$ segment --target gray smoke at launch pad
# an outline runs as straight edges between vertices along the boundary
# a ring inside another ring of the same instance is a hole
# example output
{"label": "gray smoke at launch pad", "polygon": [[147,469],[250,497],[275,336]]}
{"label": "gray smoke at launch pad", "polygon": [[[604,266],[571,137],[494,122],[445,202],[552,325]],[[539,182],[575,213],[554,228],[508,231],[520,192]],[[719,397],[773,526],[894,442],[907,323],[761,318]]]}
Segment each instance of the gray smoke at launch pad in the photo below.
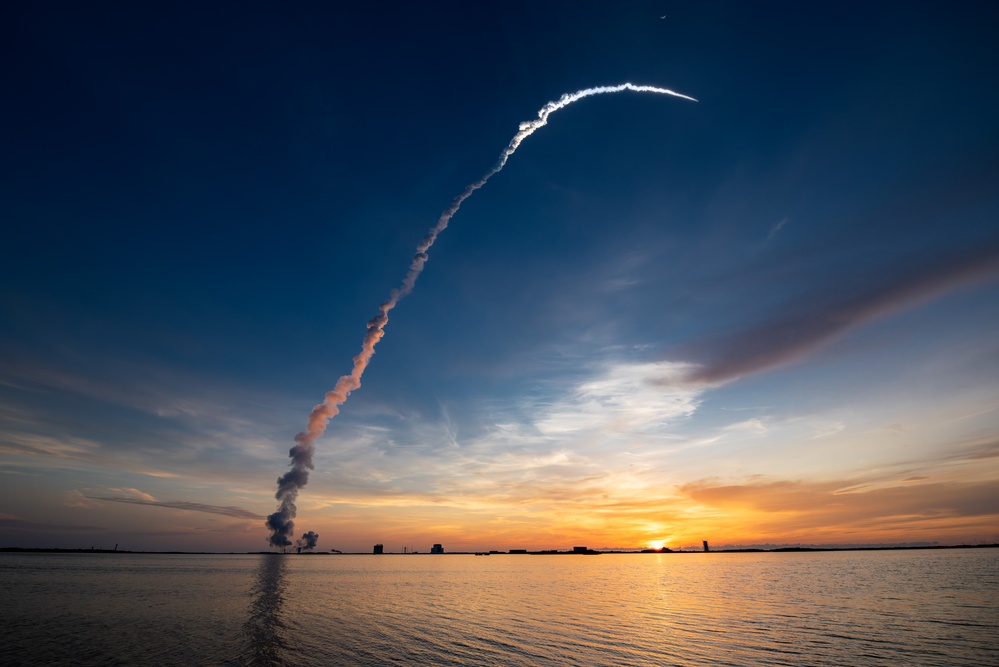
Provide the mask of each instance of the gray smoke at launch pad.
{"label": "gray smoke at launch pad", "polygon": [[317,545],[319,535],[312,531],[308,531],[307,533],[303,534],[301,538],[295,542],[299,552],[303,550],[309,550],[314,549]]}

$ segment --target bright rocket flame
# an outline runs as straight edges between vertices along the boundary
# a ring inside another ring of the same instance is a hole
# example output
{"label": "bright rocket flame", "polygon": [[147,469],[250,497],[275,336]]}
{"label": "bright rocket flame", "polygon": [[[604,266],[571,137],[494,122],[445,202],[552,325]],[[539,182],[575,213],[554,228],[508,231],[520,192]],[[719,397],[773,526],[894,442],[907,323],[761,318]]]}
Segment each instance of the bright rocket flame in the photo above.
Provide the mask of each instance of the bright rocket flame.
{"label": "bright rocket flame", "polygon": [[645,85],[625,84],[595,87],[562,95],[557,101],[550,101],[539,110],[537,120],[523,122],[492,168],[482,177],[465,188],[442,213],[437,223],[418,245],[407,272],[400,286],[391,291],[388,299],[379,306],[379,313],[368,322],[360,353],[354,357],[352,373],[340,377],[334,388],[325,394],[323,402],[314,407],[309,416],[305,430],[294,437],[297,444],[290,449],[291,469],[279,478],[276,499],[280,502],[277,510],[267,517],[266,525],[272,532],[269,541],[272,546],[281,547],[291,546],[297,508],[295,502],[301,488],[307,484],[310,470],[314,468],[313,461],[316,440],[323,434],[330,420],[339,413],[340,407],[351,393],[359,387],[361,378],[374,353],[375,346],[384,335],[389,313],[401,300],[411,292],[428,259],[428,252],[441,232],[445,230],[463,202],[501,170],[523,141],[537,130],[546,125],[551,114],[585,97],[627,91],[668,95],[694,101],[695,99],[668,89]]}

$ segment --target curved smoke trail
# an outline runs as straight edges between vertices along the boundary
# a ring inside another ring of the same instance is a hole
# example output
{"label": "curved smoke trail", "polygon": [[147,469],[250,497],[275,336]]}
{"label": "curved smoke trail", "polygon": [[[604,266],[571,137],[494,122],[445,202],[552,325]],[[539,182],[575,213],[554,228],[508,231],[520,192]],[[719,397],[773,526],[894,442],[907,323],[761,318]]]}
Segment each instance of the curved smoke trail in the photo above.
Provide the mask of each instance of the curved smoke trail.
{"label": "curved smoke trail", "polygon": [[693,101],[694,98],[663,88],[625,83],[620,85],[589,88],[563,95],[556,101],[551,101],[539,110],[537,120],[523,122],[492,168],[482,177],[465,188],[442,213],[437,223],[418,245],[407,272],[400,286],[391,291],[388,299],[379,306],[379,313],[368,322],[360,353],[353,358],[353,369],[349,375],[341,376],[334,388],[325,394],[323,402],[313,408],[308,419],[306,429],[294,437],[296,444],[290,449],[291,469],[278,479],[276,499],[280,501],[277,511],[267,517],[266,525],[272,532],[269,541],[272,546],[281,547],[290,546],[297,509],[295,502],[301,488],[307,484],[310,470],[314,468],[313,461],[316,440],[322,435],[331,419],[339,413],[340,407],[351,393],[359,387],[361,378],[374,353],[375,346],[384,335],[389,313],[401,300],[411,292],[428,259],[428,252],[441,232],[445,230],[463,202],[501,170],[523,141],[537,130],[546,125],[551,114],[583,98],[595,95],[629,91],[669,95]]}

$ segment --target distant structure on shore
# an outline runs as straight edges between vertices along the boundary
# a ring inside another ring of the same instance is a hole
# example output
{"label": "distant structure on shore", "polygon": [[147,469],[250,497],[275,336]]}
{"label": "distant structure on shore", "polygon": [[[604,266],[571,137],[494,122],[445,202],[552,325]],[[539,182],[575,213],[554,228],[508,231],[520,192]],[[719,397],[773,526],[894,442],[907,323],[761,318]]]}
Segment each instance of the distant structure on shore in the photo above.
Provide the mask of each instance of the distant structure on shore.
{"label": "distant structure on shore", "polygon": [[384,553],[384,549],[383,544],[375,544],[373,548],[373,554],[382,554]]}
{"label": "distant structure on shore", "polygon": [[444,549],[442,545],[438,543],[433,545],[430,552],[432,554],[444,554]]}
{"label": "distant structure on shore", "polygon": [[531,555],[598,555],[603,552],[591,549],[586,546],[576,546],[570,551],[560,551],[556,549],[550,550],[530,551],[526,552]]}
{"label": "distant structure on shore", "polygon": [[704,552],[709,552],[710,550],[709,545],[707,540],[703,540],[705,541],[702,541],[703,547]]}

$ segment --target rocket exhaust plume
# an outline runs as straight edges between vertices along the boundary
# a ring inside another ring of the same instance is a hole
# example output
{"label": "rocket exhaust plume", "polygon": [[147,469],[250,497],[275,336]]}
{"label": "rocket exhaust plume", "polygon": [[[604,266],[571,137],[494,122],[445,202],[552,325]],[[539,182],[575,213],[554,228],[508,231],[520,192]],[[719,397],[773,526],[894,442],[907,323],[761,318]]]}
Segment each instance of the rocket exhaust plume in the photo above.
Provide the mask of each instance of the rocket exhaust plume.
{"label": "rocket exhaust plume", "polygon": [[400,286],[391,291],[387,300],[379,306],[377,315],[367,323],[367,331],[362,342],[361,350],[353,359],[353,368],[350,374],[341,376],[333,389],[325,394],[323,402],[314,407],[309,416],[305,430],[294,437],[296,444],[290,449],[291,469],[277,480],[278,488],[275,498],[279,501],[278,509],[266,518],[266,526],[272,532],[268,542],[275,547],[290,547],[297,510],[296,502],[299,491],[308,483],[310,469],[314,469],[313,460],[316,440],[323,434],[330,420],[338,414],[341,406],[352,392],[360,387],[360,380],[374,353],[375,346],[384,335],[389,313],[406,296],[412,291],[428,259],[428,252],[464,202],[494,175],[501,171],[523,141],[537,130],[546,125],[551,114],[573,103],[590,96],[628,91],[668,95],[694,101],[695,99],[668,89],[645,85],[624,83],[620,85],[593,87],[562,95],[558,100],[549,102],[539,110],[537,119],[520,123],[518,131],[500,155],[496,163],[484,176],[468,185],[441,214],[436,225],[432,227],[418,245]]}
{"label": "rocket exhaust plume", "polygon": [[308,531],[295,543],[300,553],[302,549],[311,550],[317,546],[319,535],[312,531]]}

